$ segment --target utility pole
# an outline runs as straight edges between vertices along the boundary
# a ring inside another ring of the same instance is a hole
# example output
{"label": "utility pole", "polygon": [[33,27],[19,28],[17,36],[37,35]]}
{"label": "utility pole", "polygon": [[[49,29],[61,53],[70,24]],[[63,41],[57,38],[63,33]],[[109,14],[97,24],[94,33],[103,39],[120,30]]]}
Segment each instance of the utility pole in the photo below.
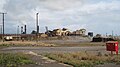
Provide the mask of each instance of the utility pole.
{"label": "utility pole", "polygon": [[0,13],[1,14],[3,15],[3,36],[2,37],[4,43],[4,15],[8,13]]}

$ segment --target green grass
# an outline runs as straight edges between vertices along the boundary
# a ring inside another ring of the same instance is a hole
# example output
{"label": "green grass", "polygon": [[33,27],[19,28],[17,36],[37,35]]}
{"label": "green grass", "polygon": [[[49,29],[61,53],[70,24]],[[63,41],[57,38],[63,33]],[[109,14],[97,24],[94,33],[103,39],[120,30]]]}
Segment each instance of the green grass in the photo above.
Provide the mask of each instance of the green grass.
{"label": "green grass", "polygon": [[8,44],[0,44],[0,47],[8,47],[12,45],[10,44],[11,45]]}
{"label": "green grass", "polygon": [[4,53],[0,53],[0,66],[5,67],[17,67],[21,65],[32,64],[33,64],[35,63],[30,60],[29,59],[27,55],[21,54],[16,54]]}
{"label": "green grass", "polygon": [[96,65],[107,63],[113,63],[120,64],[120,56],[110,56],[106,54],[104,55],[100,55],[99,53],[97,54],[89,54],[85,52],[80,52],[78,53],[57,53],[49,54],[45,54],[45,56],[50,58],[51,59],[59,61],[59,62],[71,65],[75,67],[94,67]]}

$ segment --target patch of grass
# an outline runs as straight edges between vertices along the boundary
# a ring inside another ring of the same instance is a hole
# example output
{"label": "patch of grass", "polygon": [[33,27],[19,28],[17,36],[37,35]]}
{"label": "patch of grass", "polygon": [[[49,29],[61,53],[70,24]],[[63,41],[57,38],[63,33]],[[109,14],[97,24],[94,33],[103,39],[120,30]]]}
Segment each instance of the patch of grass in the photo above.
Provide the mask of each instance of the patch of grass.
{"label": "patch of grass", "polygon": [[85,52],[80,52],[76,53],[57,53],[49,54],[45,54],[45,56],[51,59],[59,61],[59,62],[71,65],[75,67],[92,67],[96,65],[107,63],[113,63],[120,64],[120,56],[116,56],[102,55],[99,56],[98,54],[89,54]]}
{"label": "patch of grass", "polygon": [[27,55],[22,54],[18,54],[4,53],[0,53],[0,66],[5,67],[18,67],[20,65],[30,64],[34,64],[35,63],[30,60],[29,59]]}

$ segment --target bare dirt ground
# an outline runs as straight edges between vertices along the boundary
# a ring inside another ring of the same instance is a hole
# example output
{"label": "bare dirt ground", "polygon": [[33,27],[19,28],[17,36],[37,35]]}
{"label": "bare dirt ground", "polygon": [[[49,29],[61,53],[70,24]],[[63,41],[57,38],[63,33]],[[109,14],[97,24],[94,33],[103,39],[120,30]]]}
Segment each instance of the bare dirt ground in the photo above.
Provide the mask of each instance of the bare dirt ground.
{"label": "bare dirt ground", "polygon": [[80,47],[83,46],[81,47],[86,46],[105,46],[105,43],[101,42],[91,42],[87,41],[87,42],[76,40],[42,40],[38,42],[34,41],[23,41],[25,42],[19,41],[10,41],[0,42],[0,48],[5,47]]}
{"label": "bare dirt ground", "polygon": [[[20,52],[24,53],[28,53],[33,52],[39,54],[39,55],[45,53],[51,53],[58,52],[56,53],[60,52],[64,53],[65,52],[76,52],[85,51],[89,52],[94,53],[100,52],[104,54],[105,53],[109,53],[111,52],[107,52],[105,48],[105,46],[93,46],[91,47],[10,47],[1,49],[0,52],[9,53],[20,53],[18,52],[22,53]],[[52,62],[47,60],[49,59],[43,59],[43,57],[35,55],[34,56],[33,55],[31,59],[39,64],[40,65],[29,65],[28,67],[34,67],[32,66],[37,67],[70,67],[65,65],[64,65],[57,62]],[[119,67],[119,65],[111,64],[106,64],[102,65],[99,65],[95,67],[111,67],[109,66],[115,67]],[[26,67],[28,66],[24,66]]]}
{"label": "bare dirt ground", "polygon": [[68,47],[75,47],[88,46],[105,46],[105,43],[103,42],[93,42],[82,40],[42,40],[44,41],[39,41],[41,42],[49,44],[55,44],[56,46],[63,47],[61,46]]}
{"label": "bare dirt ground", "polygon": [[[45,46],[40,47],[42,46],[39,47],[39,46],[32,47],[35,46],[31,44],[36,44],[34,43],[36,42],[29,43],[31,42],[8,42],[11,44],[18,44],[18,43],[22,45],[28,43],[26,44],[30,44],[33,46],[20,46],[16,47],[18,46],[11,47],[11,46],[3,48],[0,49],[0,52],[7,53],[20,53],[18,52],[22,53],[20,52],[24,53],[28,53],[31,52],[31,51],[40,55],[40,54],[47,53],[62,52],[62,53],[67,52],[74,52],[85,51],[94,53],[98,52],[105,53],[111,53],[106,51],[105,43],[99,42],[101,43],[94,43],[87,41],[89,42],[83,42],[82,40],[82,42],[78,40],[77,41],[75,40],[47,40],[43,41],[40,41],[38,42],[43,44],[43,45],[47,43],[48,44],[54,44],[55,46],[50,47],[52,46],[47,47],[49,46],[45,47],[47,46],[43,47]],[[37,65],[31,65],[21,66],[24,67],[70,67],[72,66],[67,66],[59,63],[57,62],[52,62],[48,60],[50,59],[45,59],[41,56],[33,55],[31,59],[34,61],[35,61],[39,64]],[[99,65],[95,67],[120,67],[119,65],[111,64],[105,64],[103,65]]]}
{"label": "bare dirt ground", "polygon": [[52,60],[46,57],[39,55],[36,53],[29,51],[31,52],[25,52],[25,54],[28,54],[31,58],[30,59],[34,62],[36,62],[36,64],[24,65],[20,66],[23,67],[72,67],[72,66],[60,63],[54,60]]}

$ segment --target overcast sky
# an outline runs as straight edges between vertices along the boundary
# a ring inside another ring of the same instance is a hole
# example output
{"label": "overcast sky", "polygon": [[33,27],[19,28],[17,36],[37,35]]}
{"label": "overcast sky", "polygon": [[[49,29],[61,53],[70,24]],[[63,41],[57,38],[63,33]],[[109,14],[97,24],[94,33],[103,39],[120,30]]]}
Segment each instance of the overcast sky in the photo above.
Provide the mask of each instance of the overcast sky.
{"label": "overcast sky", "polygon": [[[63,28],[63,27],[67,28],[72,31],[75,30],[83,28],[87,29],[87,31],[92,31],[95,33],[107,34],[105,33],[111,34],[113,29],[114,33],[115,34],[120,35],[120,28],[119,30],[120,24],[120,0],[0,0],[0,12],[7,12],[7,14],[5,16],[5,33],[16,33],[16,29],[18,25],[21,26],[25,24],[27,25],[27,32],[29,33],[36,28],[35,25],[35,16],[38,11],[39,13],[39,18],[40,32],[44,32],[45,30],[45,26],[48,26],[49,29],[52,30],[56,28]],[[0,26],[2,23],[2,15],[0,15]]]}

